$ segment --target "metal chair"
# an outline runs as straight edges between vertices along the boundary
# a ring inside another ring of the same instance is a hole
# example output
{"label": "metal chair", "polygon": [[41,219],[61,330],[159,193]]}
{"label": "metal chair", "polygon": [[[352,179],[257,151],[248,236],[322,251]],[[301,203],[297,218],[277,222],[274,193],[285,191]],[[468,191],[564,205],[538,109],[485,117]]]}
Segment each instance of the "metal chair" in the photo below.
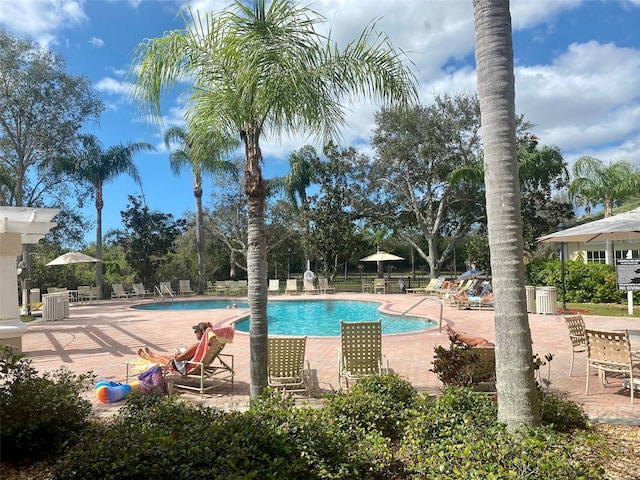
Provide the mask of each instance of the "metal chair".
{"label": "metal chair", "polygon": [[[606,372],[610,372],[628,374],[630,379],[633,379],[633,369],[640,367],[640,359],[634,358],[631,351],[629,337],[626,330],[618,331],[602,331],[585,329],[588,360],[587,358],[587,373],[585,395],[588,394],[590,373],[592,367],[597,369],[601,379],[605,384],[606,380]],[[631,404],[634,404],[634,392],[635,388],[630,388]]]}
{"label": "metal chair", "polygon": [[586,352],[587,350],[585,331],[585,324],[581,315],[563,316],[569,331],[569,336],[572,346],[572,355],[570,367],[570,376],[572,375],[572,371],[574,364],[575,353],[579,353]]}

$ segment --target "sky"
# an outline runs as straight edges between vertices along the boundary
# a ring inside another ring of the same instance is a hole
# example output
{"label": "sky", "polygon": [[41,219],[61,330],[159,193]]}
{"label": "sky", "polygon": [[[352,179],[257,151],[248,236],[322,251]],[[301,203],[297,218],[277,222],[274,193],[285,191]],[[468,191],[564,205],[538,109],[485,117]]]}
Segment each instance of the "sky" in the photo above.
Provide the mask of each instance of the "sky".
{"label": "sky", "polygon": [[[605,161],[625,159],[640,167],[640,0],[511,0],[516,86],[516,111],[537,126],[532,129],[543,145],[557,146],[570,166],[581,156],[588,155]],[[96,134],[106,148],[122,143],[144,141],[155,145],[158,151],[134,156],[142,178],[144,194],[149,208],[180,216],[195,210],[190,171],[174,176],[169,167],[169,152],[164,148],[163,130],[171,126],[183,126],[183,106],[176,95],[170,95],[162,106],[163,129],[145,122],[130,97],[131,78],[127,76],[136,46],[146,38],[162,37],[165,32],[186,27],[182,15],[188,4],[193,11],[216,12],[232,3],[225,0],[1,0],[0,25],[21,37],[25,35],[63,55],[70,74],[87,76],[107,107],[98,123],[86,124],[86,133]],[[404,50],[417,78],[421,105],[430,105],[434,94],[476,92],[472,0],[302,0],[302,4],[325,16],[326,22],[320,27],[342,46],[355,38],[374,19],[378,31],[386,33],[395,47]],[[348,107],[347,125],[341,132],[341,146],[355,146],[365,153],[373,154],[370,145],[377,105],[359,100]],[[266,178],[288,173],[288,155],[313,141],[303,134],[297,137],[261,141]],[[124,175],[104,188],[103,232],[121,227],[120,211],[126,208],[127,196],[141,194],[139,187]],[[214,187],[209,179],[205,183],[205,207]],[[85,213],[95,219],[95,209],[89,205]],[[95,241],[95,234],[88,232],[86,241]]]}

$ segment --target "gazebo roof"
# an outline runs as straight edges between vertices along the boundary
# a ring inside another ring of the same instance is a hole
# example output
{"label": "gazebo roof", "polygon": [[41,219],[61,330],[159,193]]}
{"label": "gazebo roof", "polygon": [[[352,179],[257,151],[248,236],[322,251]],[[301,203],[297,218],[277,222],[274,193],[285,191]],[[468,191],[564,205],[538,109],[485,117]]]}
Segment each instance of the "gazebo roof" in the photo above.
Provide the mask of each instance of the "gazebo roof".
{"label": "gazebo roof", "polygon": [[22,243],[27,244],[36,243],[48,233],[57,223],[51,221],[55,215],[59,212],[59,209],[50,208],[17,207],[0,206],[0,235],[5,233],[22,234]]}

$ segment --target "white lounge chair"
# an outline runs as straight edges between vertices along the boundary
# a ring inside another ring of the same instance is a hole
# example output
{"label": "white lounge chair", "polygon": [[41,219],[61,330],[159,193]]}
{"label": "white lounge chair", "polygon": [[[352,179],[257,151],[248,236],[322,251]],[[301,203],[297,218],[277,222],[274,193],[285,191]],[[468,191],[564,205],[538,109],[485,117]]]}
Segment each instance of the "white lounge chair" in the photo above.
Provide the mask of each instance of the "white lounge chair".
{"label": "white lounge chair", "polygon": [[184,296],[185,295],[192,295],[196,293],[196,292],[192,290],[190,284],[190,280],[186,279],[188,280],[179,280],[179,291],[180,295]]}
{"label": "white lounge chair", "polygon": [[279,290],[279,280],[277,279],[269,279],[268,289],[268,293],[277,295],[280,293]]}

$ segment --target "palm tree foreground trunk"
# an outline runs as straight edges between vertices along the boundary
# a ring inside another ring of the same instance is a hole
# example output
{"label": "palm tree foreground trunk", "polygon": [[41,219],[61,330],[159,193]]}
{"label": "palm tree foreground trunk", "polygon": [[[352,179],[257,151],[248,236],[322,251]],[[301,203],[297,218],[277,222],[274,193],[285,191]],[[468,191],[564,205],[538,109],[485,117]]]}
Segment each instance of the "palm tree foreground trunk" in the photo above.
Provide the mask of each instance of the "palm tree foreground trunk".
{"label": "palm tree foreground trunk", "polygon": [[532,345],[526,305],[520,197],[515,135],[516,122],[515,107],[515,88],[511,23],[509,0],[473,0],[478,91],[480,101],[485,169],[486,203],[493,289],[495,293],[496,364],[498,402],[498,420],[512,430],[541,424],[532,360]]}

